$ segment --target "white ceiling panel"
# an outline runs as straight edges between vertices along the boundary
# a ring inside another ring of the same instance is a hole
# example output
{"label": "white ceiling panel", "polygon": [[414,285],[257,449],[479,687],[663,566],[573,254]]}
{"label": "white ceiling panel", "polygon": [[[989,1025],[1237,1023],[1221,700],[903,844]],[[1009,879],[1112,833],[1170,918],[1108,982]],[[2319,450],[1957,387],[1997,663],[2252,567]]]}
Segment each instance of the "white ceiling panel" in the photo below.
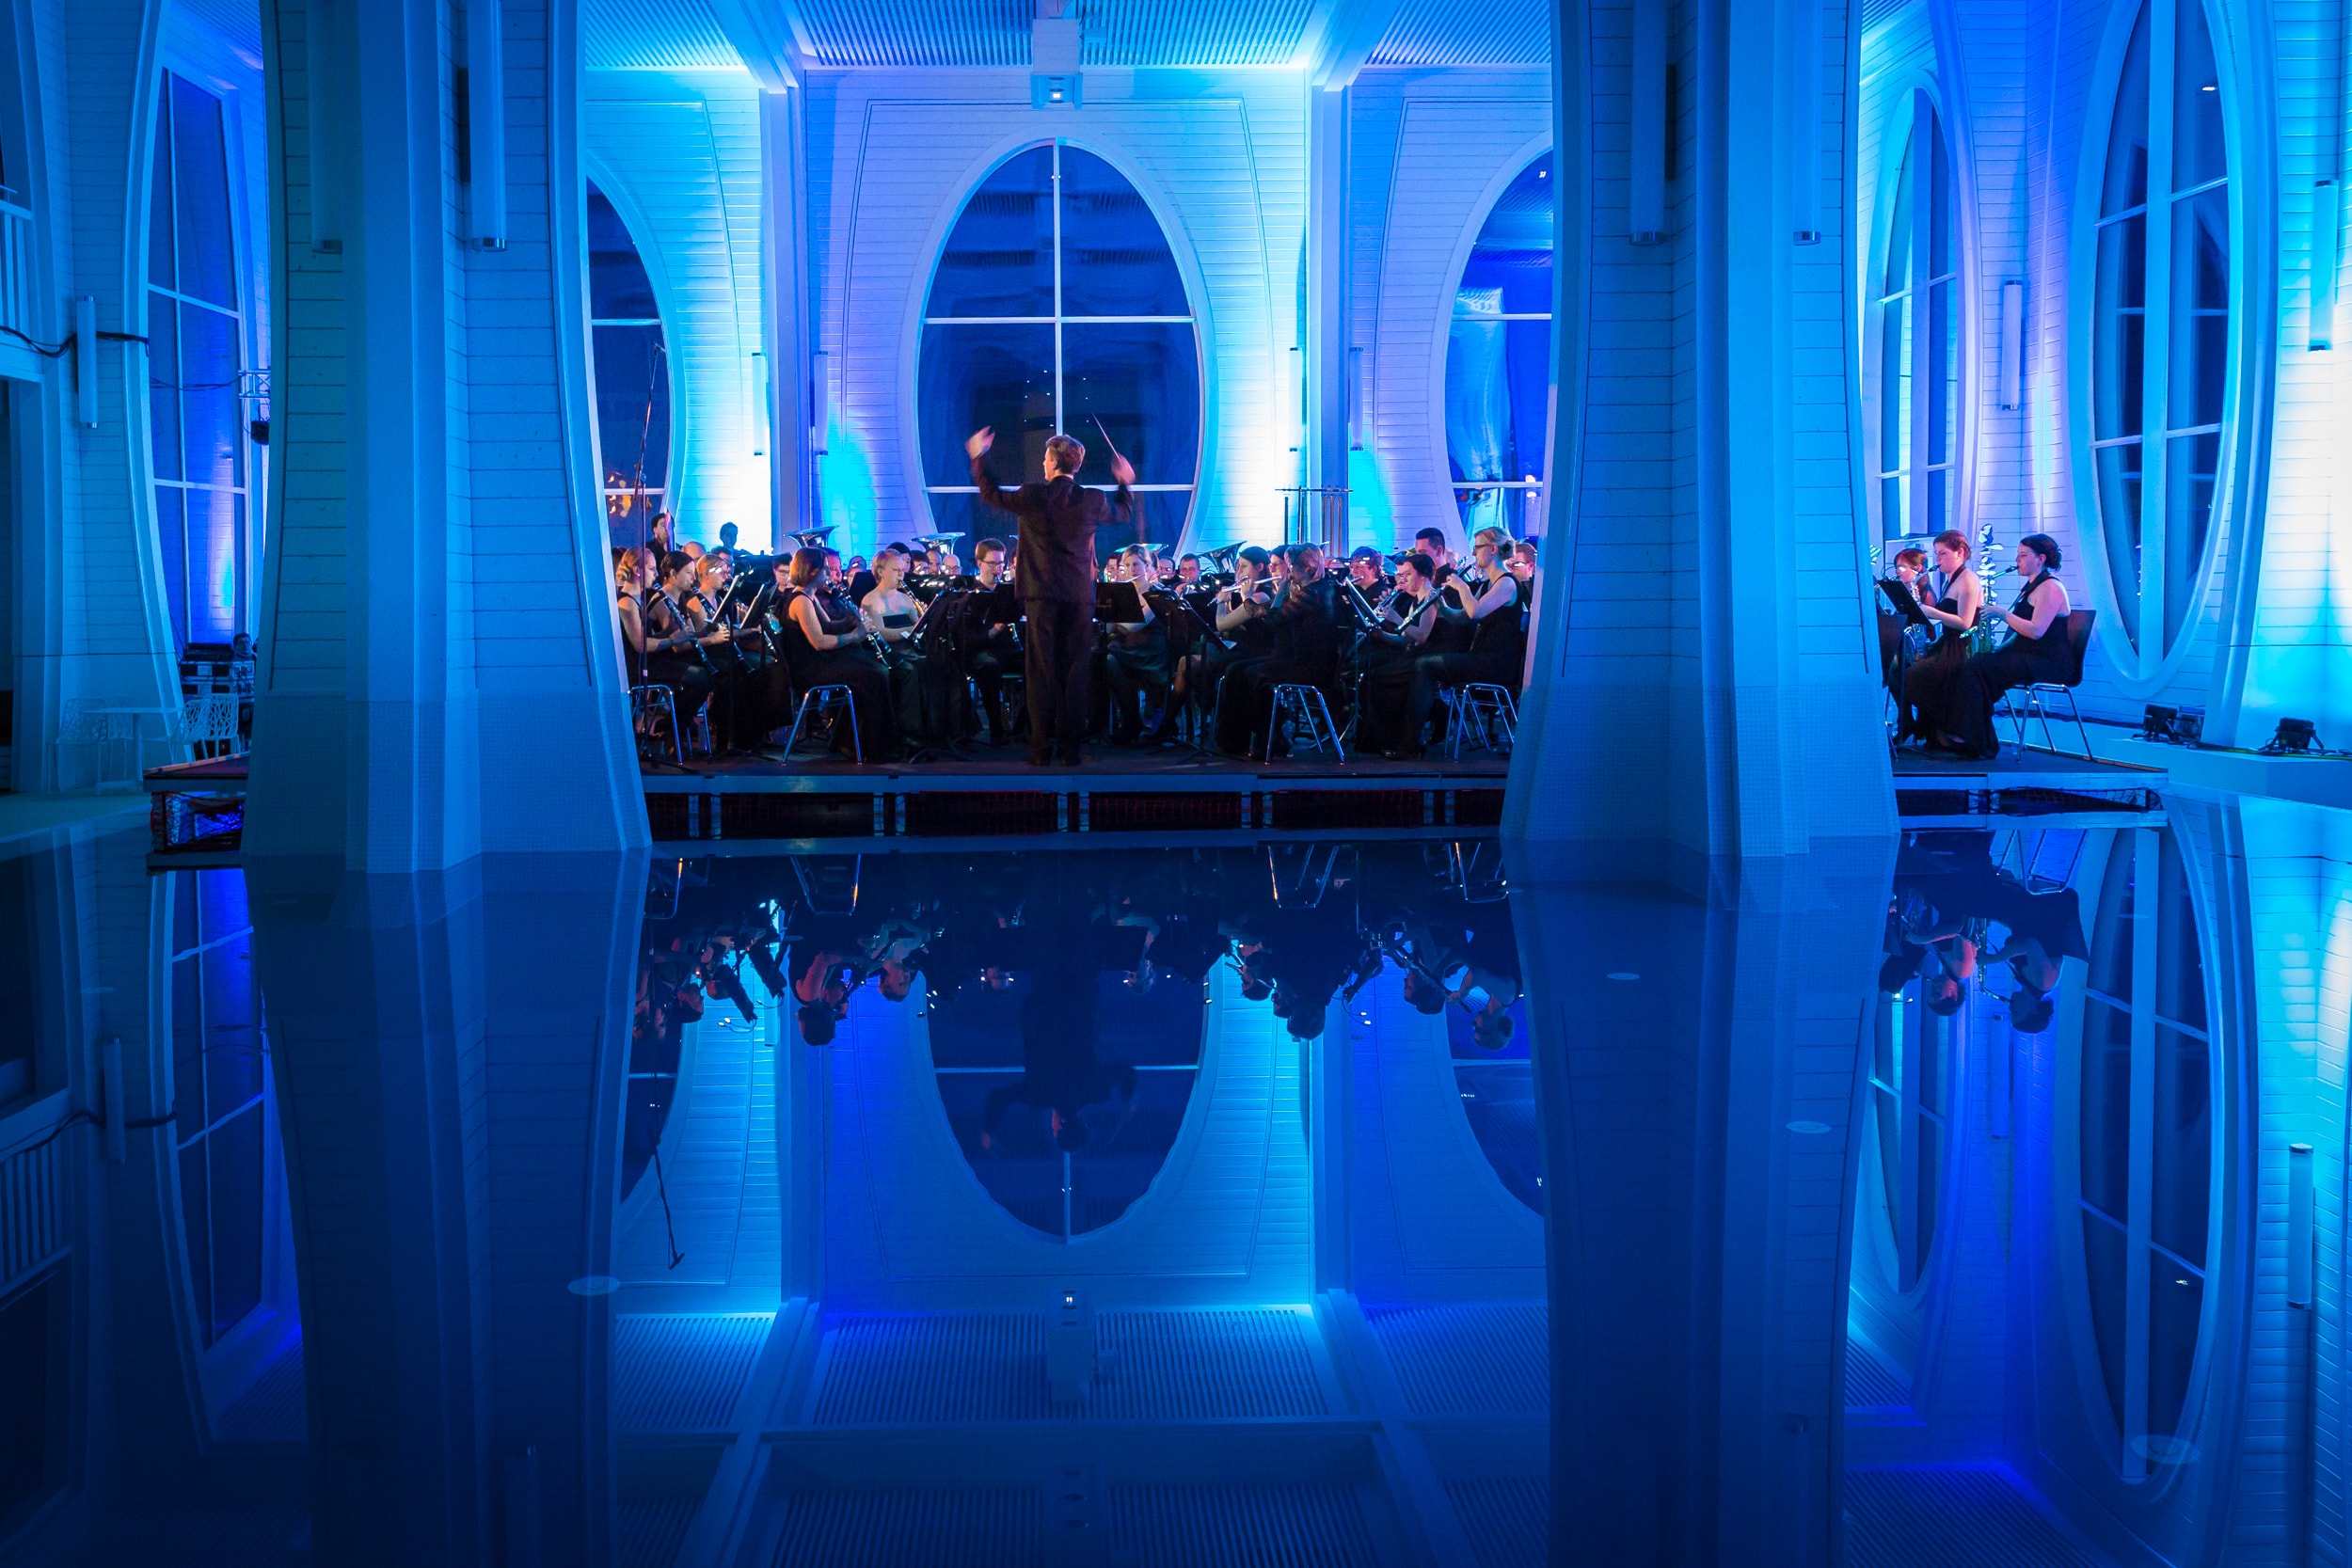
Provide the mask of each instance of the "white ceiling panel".
{"label": "white ceiling panel", "polygon": [[1402,0],[1391,26],[1372,57],[1372,64],[1408,66],[1542,66],[1551,60],[1550,6],[1544,0],[1488,0],[1485,5],[1465,5],[1459,0]]}

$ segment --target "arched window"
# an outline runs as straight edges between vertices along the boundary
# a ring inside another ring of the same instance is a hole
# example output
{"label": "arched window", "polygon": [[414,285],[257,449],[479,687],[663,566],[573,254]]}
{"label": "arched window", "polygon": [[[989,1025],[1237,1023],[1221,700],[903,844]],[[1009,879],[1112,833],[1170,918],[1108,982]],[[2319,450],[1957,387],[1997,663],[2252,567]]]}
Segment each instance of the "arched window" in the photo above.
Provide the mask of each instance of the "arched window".
{"label": "arched window", "polygon": [[2210,543],[2232,388],[2233,235],[2222,82],[2202,0],[2149,0],[2135,21],[2119,80],[2099,193],[2090,355],[2091,466],[2106,570],[2124,634],[2138,657],[2137,675],[2151,675],[2177,643],[2197,596]]}
{"label": "arched window", "polygon": [[1076,436],[1088,449],[1081,483],[1107,486],[1113,445],[1134,464],[1145,537],[1171,545],[1182,536],[1201,455],[1201,372],[1195,315],[1169,244],[1143,197],[1108,162],[1059,140],[1021,151],[995,169],[969,198],[940,256],[926,302],[917,376],[918,424],[924,482],[938,528],[977,535],[1001,531],[1007,520],[979,507],[963,450],[965,437],[983,426],[997,432],[990,470],[1001,483],[1041,478],[1043,444],[1057,433]]}
{"label": "arched window", "polygon": [[1958,526],[1962,495],[1960,482],[1962,353],[1959,217],[1950,150],[1937,111],[1926,92],[1909,92],[1898,127],[1902,149],[1883,235],[1883,258],[1874,270],[1877,320],[1875,488],[1881,535],[1887,538],[1931,536]]}
{"label": "arched window", "polygon": [[1447,459],[1465,531],[1499,525],[1514,536],[1529,536],[1546,462],[1551,367],[1554,230],[1553,155],[1547,151],[1523,169],[1494,204],[1482,226],[1454,294],[1446,368],[1445,397]]}
{"label": "arched window", "polygon": [[1950,1146],[1951,1088],[1965,1012],[1940,1014],[1925,1005],[1920,981],[1914,979],[1898,994],[1881,999],[1875,1033],[1871,1080],[1871,1102],[1886,1221],[1893,1243],[1894,1288],[1906,1293],[1916,1289],[1925,1277],[1937,1233],[1946,1155]]}
{"label": "arched window", "polygon": [[625,225],[609,198],[591,182],[587,189],[590,305],[594,351],[592,367],[609,531],[614,541],[642,541],[654,515],[664,511],[671,432],[672,391],[662,326],[650,277]]}
{"label": "arched window", "polygon": [[2207,1003],[2198,926],[2185,863],[2169,830],[2141,829],[2117,834],[2103,875],[2084,1005],[2079,1062],[2079,1200],[2090,1327],[2127,1480],[2144,1480],[2151,1465],[2180,1464],[2194,1453],[2184,1429],[2205,1309],[2215,1183],[2216,1058],[2209,1042]]}
{"label": "arched window", "polygon": [[238,1327],[271,1296],[268,1238],[272,1224],[265,1030],[251,959],[252,930],[242,871],[177,872],[170,878],[168,1020],[173,1058],[173,1141],[177,1156],[183,1241],[199,1347],[209,1350]]}
{"label": "arched window", "polygon": [[227,642],[246,626],[248,563],[247,436],[239,400],[245,337],[222,99],[168,71],[163,77],[156,111],[151,186],[148,359],[151,382],[151,448],[166,604],[177,644]]}

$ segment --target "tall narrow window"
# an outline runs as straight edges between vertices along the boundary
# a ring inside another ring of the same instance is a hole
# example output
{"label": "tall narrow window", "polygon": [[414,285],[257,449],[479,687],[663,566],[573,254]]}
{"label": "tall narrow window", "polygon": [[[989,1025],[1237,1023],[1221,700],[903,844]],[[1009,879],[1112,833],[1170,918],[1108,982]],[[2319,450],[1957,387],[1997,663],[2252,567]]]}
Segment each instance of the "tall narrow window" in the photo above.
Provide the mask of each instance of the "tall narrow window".
{"label": "tall narrow window", "polygon": [[925,307],[917,378],[918,420],[924,480],[935,521],[944,531],[1001,532],[1006,520],[980,510],[962,447],[967,435],[985,426],[996,431],[990,472],[1002,484],[1041,478],[1043,444],[1057,433],[1076,436],[1088,450],[1080,483],[1107,485],[1113,447],[1134,463],[1144,537],[1171,545],[1181,536],[1190,509],[1201,451],[1200,367],[1195,315],[1171,247],[1144,198],[1109,163],[1058,140],[1019,152],[993,172],[967,201],[939,259]]}
{"label": "tall narrow window", "polygon": [[183,1243],[199,1344],[207,1350],[253,1313],[266,1298],[267,1163],[265,1101],[269,1090],[263,1022],[251,960],[251,928],[242,871],[177,872],[171,878],[169,1000],[177,1160]]}
{"label": "tall narrow window", "polygon": [[1946,1154],[1949,1147],[1949,1093],[1965,1012],[1939,1012],[1927,1005],[1922,982],[1914,978],[1899,994],[1882,999],[1875,1035],[1871,1082],[1871,1099],[1887,1221],[1894,1244],[1897,1288],[1907,1293],[1925,1278],[1938,1227]]}
{"label": "tall narrow window", "polygon": [[221,98],[167,71],[157,104],[151,190],[149,340],[152,467],[166,602],[178,645],[228,642],[246,626],[248,569],[246,433],[240,416],[239,385],[245,338]]}
{"label": "tall narrow window", "polygon": [[1952,162],[1941,119],[1926,92],[1911,92],[1898,127],[1902,146],[1876,279],[1878,323],[1875,487],[1881,534],[1887,538],[1931,536],[1957,526],[1961,499],[1959,468],[1962,365],[1960,252]]}
{"label": "tall narrow window", "polygon": [[627,228],[610,199],[592,183],[587,188],[589,282],[593,347],[593,373],[610,537],[624,544],[643,541],[655,515],[664,511],[671,435],[672,388],[662,325],[649,274]]}
{"label": "tall narrow window", "polygon": [[2104,874],[2090,961],[2079,1056],[2079,1200],[2091,1331],[2127,1479],[2143,1479],[2153,1465],[2183,1462],[2193,1453],[2184,1431],[2208,1290],[2215,1157],[2215,1078],[2199,932],[2185,864],[2168,830],[2137,830],[2118,833]]}
{"label": "tall narrow window", "polygon": [[1547,151],[1519,173],[1486,217],[1455,292],[1446,362],[1445,400],[1448,467],[1465,531],[1498,525],[1518,537],[1537,531],[1528,525],[1539,497],[1546,457],[1551,366],[1554,226],[1553,159]]}
{"label": "tall narrow window", "polygon": [[2099,193],[2090,365],[2090,466],[2106,565],[2124,635],[2137,657],[2137,675],[2153,675],[2189,623],[2210,546],[2232,386],[2233,253],[2223,89],[2202,0],[2149,0],[2136,20],[2121,71]]}

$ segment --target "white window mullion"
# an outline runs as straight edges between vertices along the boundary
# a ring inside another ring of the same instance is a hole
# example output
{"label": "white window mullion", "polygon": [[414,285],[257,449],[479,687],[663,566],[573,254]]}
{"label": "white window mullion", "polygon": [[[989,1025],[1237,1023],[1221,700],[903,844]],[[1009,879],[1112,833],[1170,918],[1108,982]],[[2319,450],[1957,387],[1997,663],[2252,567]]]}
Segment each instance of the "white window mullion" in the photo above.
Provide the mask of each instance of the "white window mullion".
{"label": "white window mullion", "polygon": [[1905,417],[1910,434],[1905,467],[1906,531],[1913,536],[1927,534],[1931,515],[1930,490],[1930,423],[1934,403],[1927,377],[1933,361],[1933,288],[1931,281],[1934,211],[1937,196],[1934,109],[1924,91],[1914,90],[1910,141],[1912,155],[1912,184],[1909,342]]}
{"label": "white window mullion", "polygon": [[1920,1230],[1919,1194],[1919,1138],[1921,1037],[1930,1022],[1927,1008],[1911,1009],[1908,1024],[1897,1037],[1897,1102],[1899,1150],[1899,1194],[1897,1204],[1898,1278],[1904,1292],[1915,1289],[1919,1275],[1915,1262]]}
{"label": "white window mullion", "polygon": [[2168,511],[2169,329],[2172,316],[2173,105],[2178,9],[2176,0],[2150,0],[2149,87],[2149,150],[2143,321],[2142,467],[2138,559],[2133,565],[2139,603],[2137,674],[2146,676],[2161,664],[2165,652],[2165,546]]}

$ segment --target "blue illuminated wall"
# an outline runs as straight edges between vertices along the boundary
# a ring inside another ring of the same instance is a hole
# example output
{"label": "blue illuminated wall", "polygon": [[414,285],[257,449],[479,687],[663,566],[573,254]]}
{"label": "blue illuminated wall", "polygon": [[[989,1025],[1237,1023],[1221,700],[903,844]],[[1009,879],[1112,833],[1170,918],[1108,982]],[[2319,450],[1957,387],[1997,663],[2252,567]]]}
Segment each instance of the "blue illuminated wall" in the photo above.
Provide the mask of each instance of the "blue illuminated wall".
{"label": "blue illuminated wall", "polygon": [[735,521],[747,547],[766,547],[771,515],[760,229],[765,197],[757,90],[740,70],[683,71],[593,70],[589,75],[589,112],[582,117],[583,165],[628,221],[660,300],[671,362],[674,417],[669,472],[679,536],[715,544],[722,523]]}

